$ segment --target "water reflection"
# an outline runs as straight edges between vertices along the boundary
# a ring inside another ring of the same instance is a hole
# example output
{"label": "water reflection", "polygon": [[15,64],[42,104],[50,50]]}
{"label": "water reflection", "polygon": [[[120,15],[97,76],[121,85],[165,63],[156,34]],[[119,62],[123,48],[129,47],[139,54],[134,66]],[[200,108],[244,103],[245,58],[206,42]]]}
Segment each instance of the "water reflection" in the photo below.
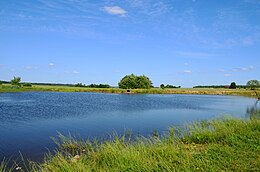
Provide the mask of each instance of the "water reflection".
{"label": "water reflection", "polygon": [[257,100],[254,105],[255,106],[249,107],[247,108],[246,117],[250,119],[260,119],[260,107],[258,106],[259,100]]}

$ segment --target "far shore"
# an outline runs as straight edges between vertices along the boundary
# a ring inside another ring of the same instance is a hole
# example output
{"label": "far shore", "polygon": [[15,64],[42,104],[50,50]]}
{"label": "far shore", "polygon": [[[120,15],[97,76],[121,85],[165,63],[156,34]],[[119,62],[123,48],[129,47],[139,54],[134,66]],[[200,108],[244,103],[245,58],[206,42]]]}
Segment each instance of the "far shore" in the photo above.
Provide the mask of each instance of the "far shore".
{"label": "far shore", "polygon": [[179,88],[163,89],[159,88],[143,89],[130,89],[129,88],[130,92],[126,89],[114,88],[88,88],[84,87],[64,86],[56,86],[50,85],[52,86],[44,85],[34,85],[31,87],[16,87],[9,84],[4,84],[0,86],[0,93],[7,92],[28,92],[37,91],[42,92],[40,91],[53,92],[88,92],[105,93],[126,94],[180,94],[187,94],[208,95],[233,95],[238,96],[255,97],[256,99],[256,95],[254,90],[246,89],[236,89],[214,88]]}

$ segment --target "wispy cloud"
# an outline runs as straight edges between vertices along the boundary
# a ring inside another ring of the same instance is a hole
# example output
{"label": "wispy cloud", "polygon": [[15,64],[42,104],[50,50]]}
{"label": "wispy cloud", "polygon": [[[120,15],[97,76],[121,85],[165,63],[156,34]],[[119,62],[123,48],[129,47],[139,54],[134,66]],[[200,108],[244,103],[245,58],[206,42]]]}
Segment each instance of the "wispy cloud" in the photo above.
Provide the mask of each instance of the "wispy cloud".
{"label": "wispy cloud", "polygon": [[230,73],[234,72],[232,73],[239,72],[249,72],[255,70],[255,67],[253,66],[248,66],[246,67],[237,67],[230,69],[220,69],[216,70],[219,72],[223,72],[221,73],[226,72]]}
{"label": "wispy cloud", "polygon": [[242,41],[243,45],[248,46],[255,44],[254,43],[254,39],[253,41],[252,37],[248,37],[250,36],[243,38]]}
{"label": "wispy cloud", "polygon": [[118,6],[107,6],[103,8],[106,13],[113,15],[117,15],[122,17],[126,16],[127,12],[127,11],[122,8]]}
{"label": "wispy cloud", "polygon": [[[4,6],[0,11],[0,15],[1,23],[0,30],[9,30],[18,31],[16,30],[29,31],[49,32],[76,33],[83,34],[95,37],[99,34],[103,36],[100,30],[95,28],[95,26],[106,27],[108,22],[102,14],[104,12],[111,15],[120,16],[128,16],[127,23],[137,27],[133,29],[140,33],[144,27],[143,33],[146,33],[145,27],[161,35],[173,40],[181,40],[177,44],[190,44],[199,46],[203,48],[212,49],[223,49],[244,46],[250,46],[260,42],[260,29],[259,24],[254,23],[250,23],[249,17],[252,16],[259,18],[259,7],[255,4],[259,4],[259,0],[246,0],[224,8],[215,7],[217,8],[210,12],[210,20],[205,27],[204,22],[200,23],[199,19],[202,15],[198,7],[194,6],[195,2],[192,0],[184,2],[161,0],[127,0],[123,1],[109,0],[91,2],[87,0],[35,0],[34,3],[22,1],[17,2],[16,5],[12,5]],[[258,9],[247,11],[248,5],[254,6]],[[178,7],[180,2],[182,7]],[[164,18],[155,18],[159,16]],[[14,24],[19,22],[19,25]],[[125,10],[123,7],[127,7]]]}
{"label": "wispy cloud", "polygon": [[185,57],[191,58],[202,59],[210,57],[213,57],[220,56],[220,54],[209,53],[205,52],[192,52],[180,51],[178,54]]}
{"label": "wispy cloud", "polygon": [[153,17],[153,16],[157,16],[161,14],[163,14],[169,11],[171,7],[171,5],[167,3],[165,2],[167,1],[163,1],[145,0],[128,0],[126,1],[130,7],[134,9],[139,13],[145,14],[145,15]]}
{"label": "wispy cloud", "polygon": [[53,63],[49,63],[48,66],[50,67],[54,67],[56,65]]}
{"label": "wispy cloud", "polygon": [[223,75],[226,77],[229,77],[233,75],[229,73],[227,73]]}
{"label": "wispy cloud", "polygon": [[[260,41],[258,34],[260,31],[260,27],[251,22],[251,16],[256,16],[254,17],[259,18],[259,12],[260,8],[256,4],[260,2],[259,0],[244,0],[240,3],[237,3],[231,6],[228,6],[224,8],[220,8],[216,10],[216,15],[211,26],[207,29],[210,34],[217,37],[208,45],[212,45],[213,48],[228,48],[254,45],[255,43]],[[246,4],[251,3],[253,4]]]}
{"label": "wispy cloud", "polygon": [[[224,49],[236,47],[246,47],[254,45],[254,44],[260,40],[256,34],[255,32],[254,36],[238,37],[233,37],[225,38],[221,40],[212,40],[208,42],[208,46],[209,45],[214,49]],[[254,40],[253,38],[254,37]]]}
{"label": "wispy cloud", "polygon": [[[97,10],[101,6],[101,2],[91,3],[85,0],[70,0],[66,1],[56,0],[36,0],[31,2],[20,1],[14,4],[4,6],[0,13],[0,19],[2,23],[0,30],[7,30],[33,32],[57,32],[70,33],[75,30],[75,32],[83,31],[88,32],[93,30],[89,29],[94,25],[100,22],[105,22],[100,15],[101,11]],[[16,25],[17,21],[21,24]],[[93,35],[90,32],[89,35]]]}
{"label": "wispy cloud", "polygon": [[38,69],[40,67],[38,66],[24,66],[23,69],[28,70]]}
{"label": "wispy cloud", "polygon": [[219,69],[216,71],[221,72],[225,72],[227,70],[223,69]]}
{"label": "wispy cloud", "polygon": [[184,69],[183,73],[189,74],[193,72],[190,70],[185,70]]}
{"label": "wispy cloud", "polygon": [[260,4],[260,1],[258,0],[244,0],[244,2],[254,4],[255,5]]}
{"label": "wispy cloud", "polygon": [[65,73],[70,74],[80,74],[80,72],[75,70],[71,71],[65,71]]}
{"label": "wispy cloud", "polygon": [[240,72],[247,71],[251,71],[255,69],[254,66],[250,66],[248,67],[241,67],[232,69],[233,72]]}
{"label": "wispy cloud", "polygon": [[81,72],[77,71],[72,71],[73,74],[79,74]]}
{"label": "wispy cloud", "polygon": [[186,52],[182,51],[178,53],[181,55],[188,56],[211,56],[215,54],[213,54],[201,52]]}

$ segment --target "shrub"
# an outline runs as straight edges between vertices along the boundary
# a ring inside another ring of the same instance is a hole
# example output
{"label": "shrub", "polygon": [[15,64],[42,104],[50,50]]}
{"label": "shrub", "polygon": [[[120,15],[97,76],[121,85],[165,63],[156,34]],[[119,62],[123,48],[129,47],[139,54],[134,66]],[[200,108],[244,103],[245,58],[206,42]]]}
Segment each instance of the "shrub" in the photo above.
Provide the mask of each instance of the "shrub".
{"label": "shrub", "polygon": [[26,87],[32,87],[32,84],[30,83],[24,83],[23,86]]}
{"label": "shrub", "polygon": [[247,86],[251,88],[252,90],[260,86],[260,84],[258,80],[251,80],[247,82]]}
{"label": "shrub", "polygon": [[231,83],[229,88],[232,89],[236,89],[236,84],[237,83],[233,82]]}
{"label": "shrub", "polygon": [[21,85],[20,81],[21,83],[21,77],[15,77],[10,81],[12,85],[17,86],[19,86],[20,88]]}
{"label": "shrub", "polygon": [[134,89],[141,88],[148,89],[153,87],[152,82],[148,77],[144,75],[140,76],[137,76],[133,74],[129,75],[127,75],[121,79],[122,80],[118,83],[119,87],[119,88],[128,89]]}
{"label": "shrub", "polygon": [[89,84],[91,85],[87,85],[87,87],[94,88],[110,88],[110,85],[106,84]]}
{"label": "shrub", "polygon": [[166,87],[164,86],[166,85],[162,84],[161,83],[160,88],[164,89]]}

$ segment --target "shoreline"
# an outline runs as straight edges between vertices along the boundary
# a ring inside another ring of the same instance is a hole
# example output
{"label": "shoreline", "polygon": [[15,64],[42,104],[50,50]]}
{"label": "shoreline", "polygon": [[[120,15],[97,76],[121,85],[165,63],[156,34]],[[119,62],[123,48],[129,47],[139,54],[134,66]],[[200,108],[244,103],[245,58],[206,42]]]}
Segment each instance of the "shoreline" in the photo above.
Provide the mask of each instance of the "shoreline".
{"label": "shoreline", "polygon": [[163,89],[159,88],[143,89],[131,89],[131,92],[127,92],[127,89],[113,88],[86,88],[82,87],[60,86],[51,86],[39,85],[35,85],[31,87],[14,87],[10,85],[1,85],[0,88],[0,93],[21,92],[87,92],[102,93],[123,94],[184,94],[205,95],[222,95],[241,96],[255,98],[257,98],[254,91],[253,90],[245,89],[234,89],[212,88],[181,88]]}

